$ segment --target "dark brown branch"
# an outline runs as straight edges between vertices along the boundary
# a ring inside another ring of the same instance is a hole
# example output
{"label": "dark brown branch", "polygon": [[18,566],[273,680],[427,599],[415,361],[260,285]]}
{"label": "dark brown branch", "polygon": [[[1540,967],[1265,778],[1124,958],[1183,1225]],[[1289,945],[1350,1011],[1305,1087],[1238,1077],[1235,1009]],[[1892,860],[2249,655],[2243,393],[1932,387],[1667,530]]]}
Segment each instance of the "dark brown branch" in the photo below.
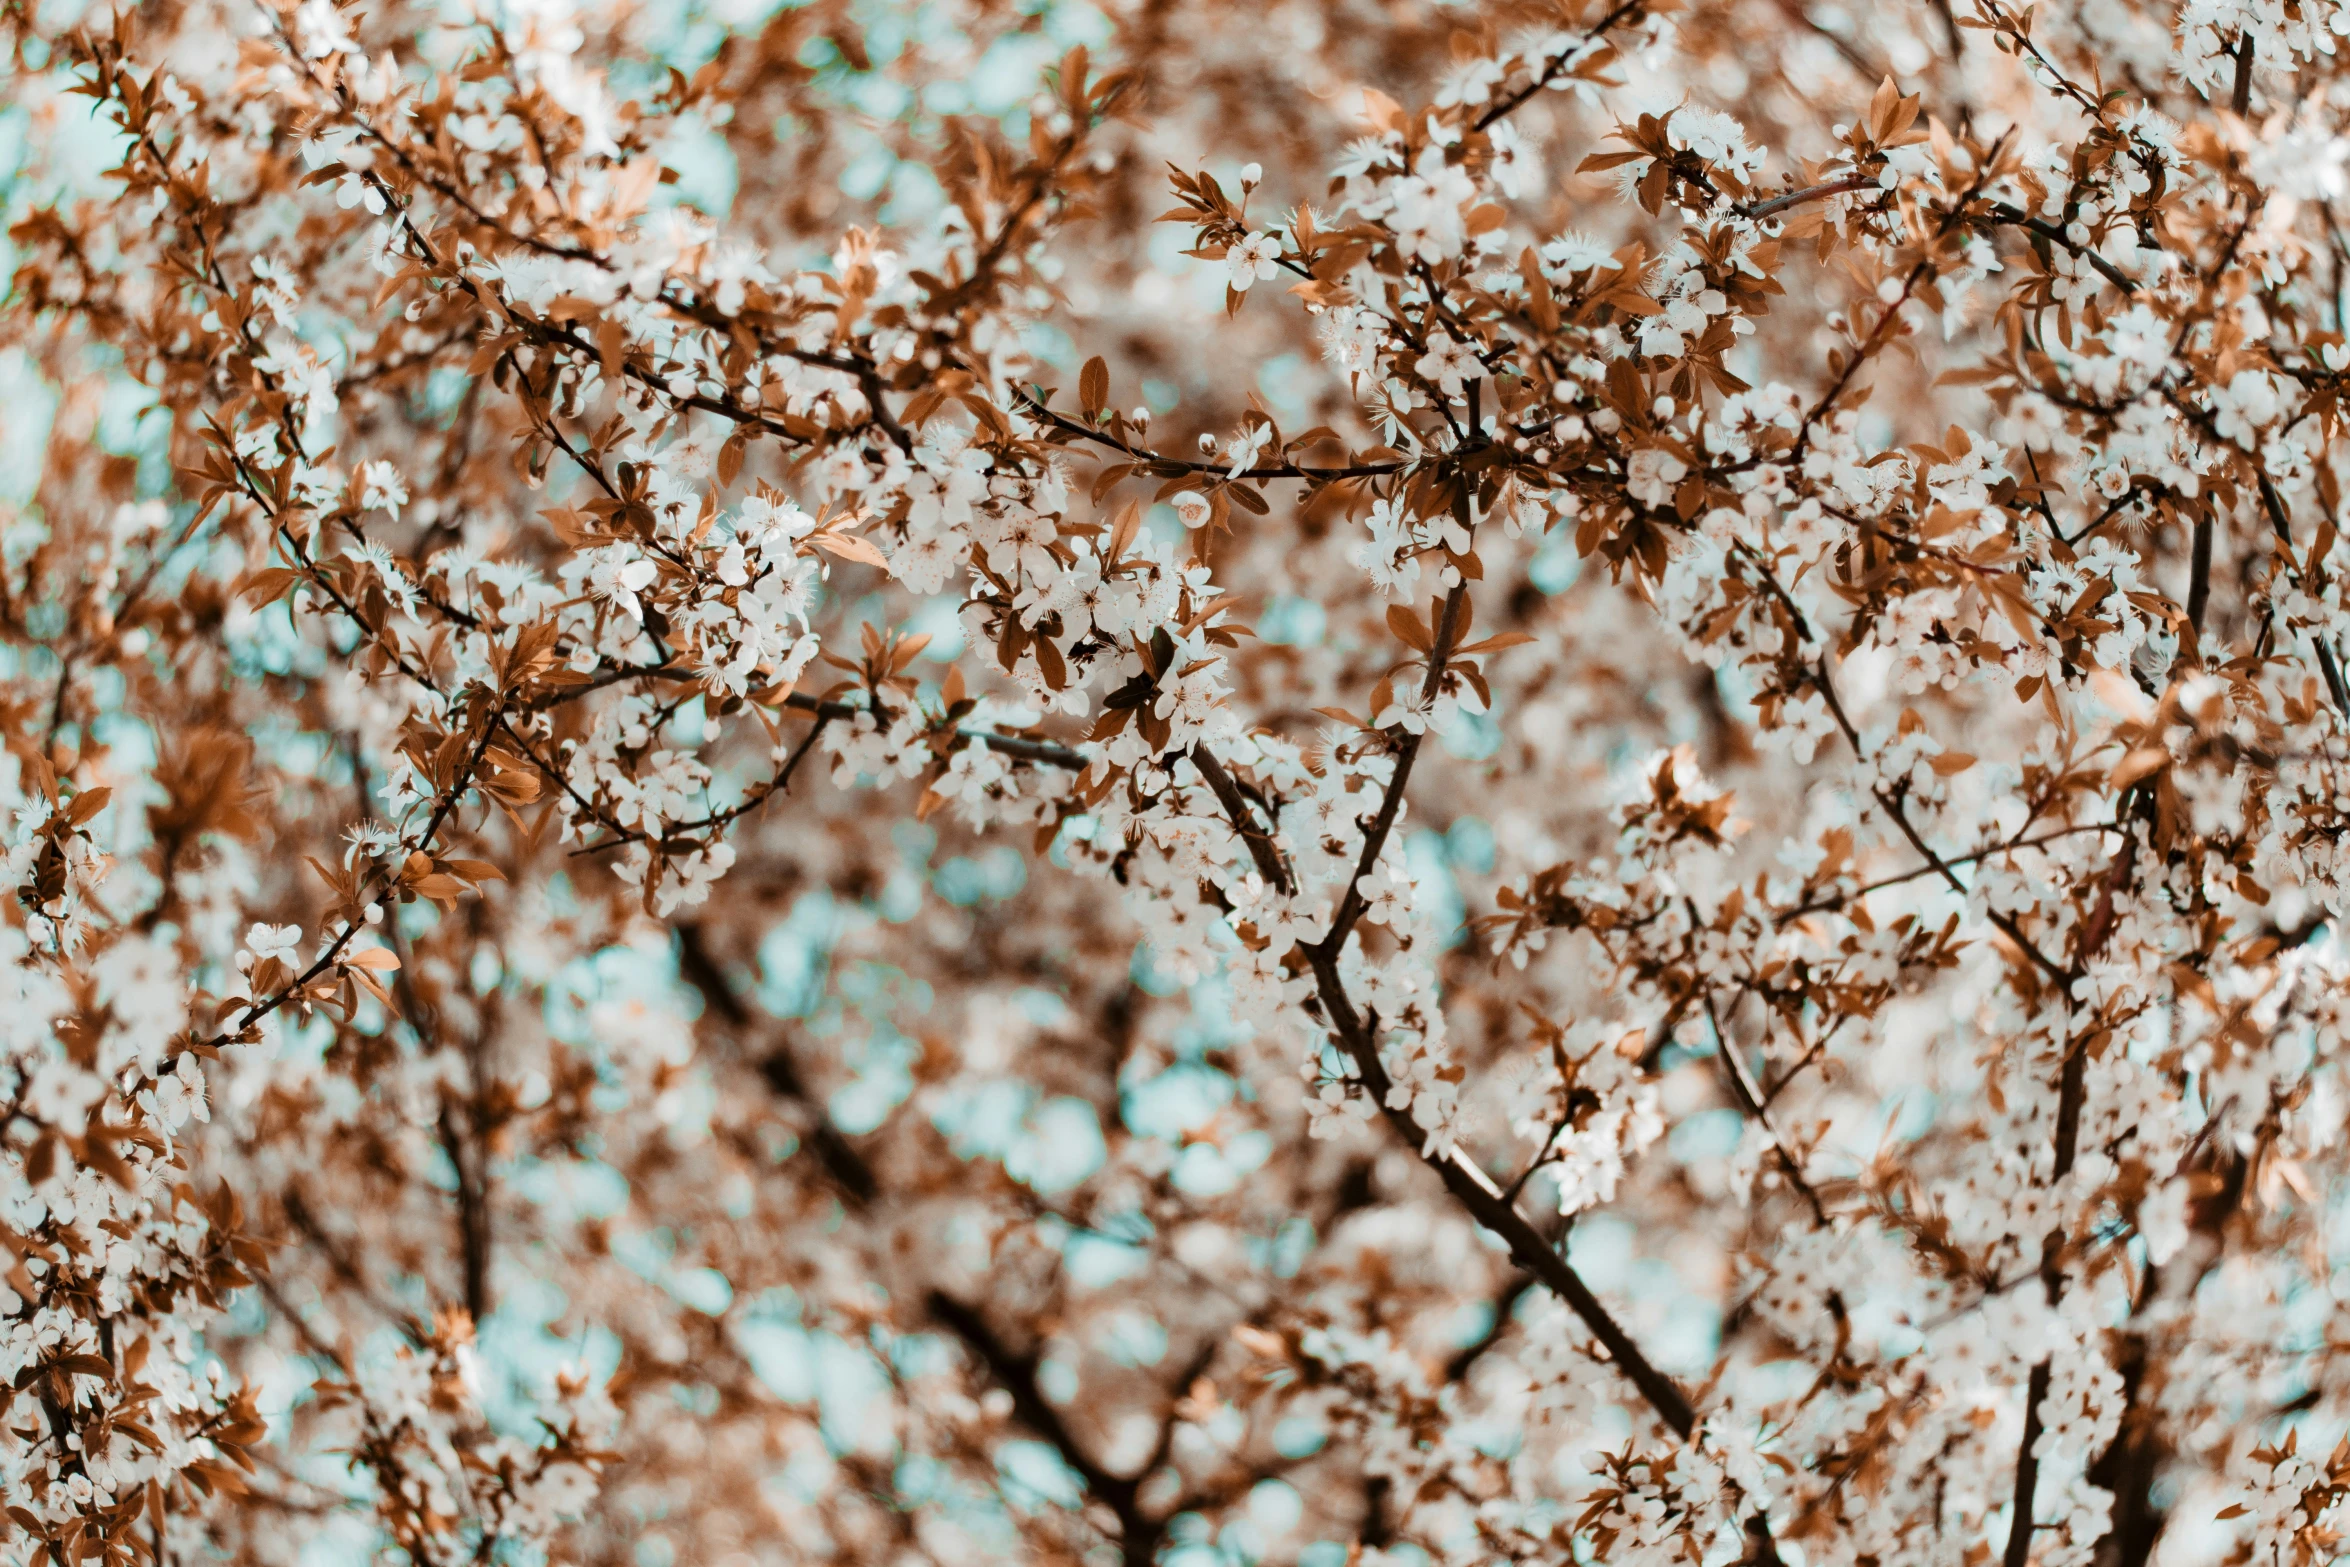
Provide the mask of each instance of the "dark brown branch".
{"label": "dark brown branch", "polygon": [[[1360,885],[1374,870],[1400,811],[1413,767],[1425,733],[1407,732],[1397,747],[1394,768],[1368,832],[1353,875],[1328,933],[1313,950],[1327,955],[1333,963],[1368,905]],[[1444,601],[1421,694],[1423,706],[1432,701],[1441,687],[1443,674],[1456,638],[1467,594],[1466,582],[1455,586]],[[1466,514],[1465,493],[1458,509]]]}
{"label": "dark brown branch", "polygon": [[1823,1203],[1775,1125],[1760,1090],[1723,1029],[1711,994],[1705,999],[1705,1009],[1725,1071],[1746,1114],[1752,1117],[1768,1136],[1786,1175],[1812,1209],[1816,1224],[1824,1226],[1828,1221]]}
{"label": "dark brown branch", "polygon": [[[880,1183],[871,1165],[831,1122],[802,1077],[787,1045],[779,1042],[756,1063],[761,1076],[778,1096],[798,1105],[803,1115],[805,1145],[837,1189],[859,1207],[870,1206],[880,1194]],[[755,1017],[735,990],[711,952],[700,924],[689,921],[675,927],[679,976],[702,996],[706,1006],[725,1028],[739,1038],[750,1029]]]}
{"label": "dark brown branch", "polygon": [[2033,1367],[2027,1382],[2025,1424],[2015,1475],[2010,1530],[2003,1555],[2003,1567],[2027,1567],[2031,1545],[2033,1511],[2039,1462],[2033,1450],[2043,1430],[2039,1410],[2049,1388],[2052,1364],[2044,1358]]}
{"label": "dark brown branch", "polygon": [[[816,723],[789,754],[777,773],[734,805],[696,819],[668,824],[666,841],[725,826],[758,810],[777,795],[787,793],[794,776],[827,724],[868,710],[842,702],[821,700],[794,693],[785,698],[783,705],[816,715]],[[1080,752],[1049,742],[974,728],[959,728],[953,732],[964,741],[974,740],[999,753],[1038,764],[1080,772],[1089,764]],[[561,772],[540,759],[540,766],[610,835],[573,851],[574,856],[592,855],[633,842],[652,842],[650,835],[611,822],[575,791]],[[688,674],[664,669],[631,671],[638,677],[696,678]]]}
{"label": "dark brown branch", "polygon": [[411,1311],[381,1295],[367,1279],[359,1266],[325,1229],[308,1207],[299,1187],[289,1186],[280,1200],[289,1224],[325,1261],[342,1284],[402,1335],[412,1348],[428,1343],[429,1334]]}
{"label": "dark brown branch", "polygon": [[1930,4],[1936,13],[1945,31],[1950,54],[1953,62],[1962,61],[1964,52],[1963,32],[1949,0],[1930,0]]}
{"label": "dark brown branch", "polygon": [[[1903,809],[1898,797],[1886,790],[1879,790],[1874,797],[1884,806],[1892,820],[1915,849],[1962,899],[1968,897],[1968,889],[1948,863],[1930,847]],[[2074,975],[2045,955],[2010,916],[1999,911],[1986,909],[1986,918],[2011,940],[2029,960],[2061,985],[2068,985]]]}
{"label": "dark brown branch", "polygon": [[[436,1126],[436,1137],[453,1173],[458,1224],[462,1297],[469,1317],[478,1329],[490,1311],[489,1274],[492,1242],[484,1154],[459,1125],[452,1091],[444,1085]],[[396,920],[387,922],[383,934],[400,964],[391,974],[392,991],[401,1011],[427,1051],[436,1054],[448,1044],[441,1015],[419,986],[410,947],[401,939]],[[365,818],[370,795],[366,765],[359,736],[353,735],[350,744],[354,781],[361,817]],[[478,1100],[480,1080],[480,1041],[476,1037],[468,1049],[469,1079]],[[301,1222],[298,1199],[288,1199],[289,1216]],[[470,1105],[466,1111],[470,1123],[474,1111]]]}
{"label": "dark brown branch", "polygon": [[[1913,264],[1902,280],[1898,296],[1884,306],[1868,336],[1856,345],[1827,388],[1805,414],[1790,458],[1797,461],[1809,447],[1812,429],[1836,404],[1862,366],[1874,360],[1919,284],[1935,272],[1930,253]],[[1975,177],[1936,227],[1936,242],[1964,220],[1967,209],[1991,177],[2010,133],[1995,141]]]}
{"label": "dark brown branch", "polygon": [[[2013,1514],[2002,1567],[2023,1567],[2028,1562],[2039,1460],[2034,1450],[2042,1430],[2039,1408],[2049,1389],[2052,1361],[2044,1356],[2034,1367],[2027,1381],[2025,1426],[2016,1463]],[[2087,1052],[2084,1040],[2068,1041],[2060,1072],[2058,1108],[2054,1133],[2054,1181],[2060,1183],[2075,1164],[2081,1116],[2085,1104]],[[2087,925],[2070,973],[2076,976],[2096,954],[2112,928],[2112,901],[2124,884],[2135,860],[2127,837],[2102,881],[2098,911]],[[2049,1305],[2054,1308],[2062,1293],[2063,1281],[2060,1260],[2065,1238],[2061,1225],[2045,1237],[2039,1271]],[[2069,979],[2060,982],[2061,990],[2069,990]]]}
{"label": "dark brown branch", "polygon": [[[1408,732],[1398,744],[1395,766],[1337,917],[1323,941],[1304,947],[1327,1023],[1360,1074],[1362,1087],[1393,1128],[1439,1176],[1450,1193],[1472,1217],[1507,1243],[1514,1261],[1556,1293],[1583,1322],[1661,1420],[1683,1438],[1695,1429],[1695,1411],[1681,1388],[1652,1363],[1550,1241],[1546,1239],[1469,1156],[1455,1148],[1439,1153],[1428,1150],[1425,1135],[1407,1111],[1386,1104],[1391,1083],[1380,1056],[1375,1035],[1347,995],[1337,962],[1366,905],[1359,884],[1374,868],[1398,815],[1423,735]],[[1445,600],[1422,689],[1422,701],[1434,699],[1458,636],[1466,599],[1466,583],[1455,587]]]}
{"label": "dark brown branch", "polygon": [[477,1152],[471,1148],[457,1124],[453,1106],[444,1100],[437,1122],[437,1138],[454,1171],[464,1299],[469,1317],[478,1327],[490,1311],[489,1285],[490,1241],[488,1206]]}
{"label": "dark brown branch", "polygon": [[[1090,764],[1077,750],[1050,742],[974,728],[956,730],[959,739],[979,741],[989,749],[1013,758],[1080,772]],[[794,693],[785,699],[785,705],[826,718],[851,718],[863,709],[845,703],[821,700]]]}
{"label": "dark brown branch", "polygon": [[2110,1534],[2098,1545],[2097,1567],[2146,1567],[2166,1521],[2164,1510],[2154,1502],[2154,1488],[2165,1453],[2156,1424],[2157,1411],[2144,1395],[2148,1353],[2144,1333],[2132,1331],[2117,1335],[2117,1367],[2123,1379],[2124,1403],[2118,1431],[2105,1453],[2089,1466],[2087,1481],[2115,1494]]}
{"label": "dark brown branch", "polygon": [[2071,239],[2061,227],[2004,203],[1994,203],[1990,210],[2003,223],[2023,228],[2080,259],[2124,293],[2137,293],[2139,284],[2092,248]]}
{"label": "dark brown branch", "polygon": [[[2350,721],[2350,690],[2346,690],[2338,664],[2322,630],[2312,629],[2311,638],[2329,692],[2346,721]],[[2280,497],[2266,472],[2256,470],[2257,485],[2274,532],[2282,547],[2289,553],[2292,543],[2288,517]]]}
{"label": "dark brown branch", "polygon": [[2186,603],[2186,611],[2190,623],[2198,634],[2198,644],[2203,630],[2208,602],[2213,549],[2214,526],[2212,514],[2207,508],[2198,518],[2193,531],[2189,588]]}
{"label": "dark brown branch", "polygon": [[1742,206],[1738,209],[1745,217],[1761,222],[1780,212],[1812,201],[1842,194],[1877,188],[1878,182],[1875,176],[1857,173],[1814,186],[1784,193],[1766,200]]}
{"label": "dark brown branch", "polygon": [[1292,892],[1292,884],[1272,832],[1252,820],[1248,806],[1232,777],[1203,742],[1193,746],[1189,755],[1246,845],[1259,871],[1269,884],[1285,896]]}
{"label": "dark brown branch", "polygon": [[[1475,120],[1472,128],[1481,132],[1513,112],[1549,86],[1563,68],[1570,53],[1579,52],[1579,44],[1577,50],[1563,52],[1556,56],[1523,87],[1497,101]],[[1624,0],[1584,32],[1584,41],[1597,38],[1628,20],[1636,19],[1647,0]]]}
{"label": "dark brown branch", "polygon": [[[1776,923],[1782,926],[1808,914],[1843,908],[1858,899],[1884,889],[1938,873],[1941,867],[1931,863],[1857,887],[1848,893],[1818,897],[1773,916]],[[1942,865],[1954,867],[1972,864],[2003,854],[2038,847],[2087,832],[2107,832],[2115,829],[2115,823],[2100,822],[2053,829],[2042,833],[2022,836],[1966,854],[1943,857]]]}
{"label": "dark brown branch", "polygon": [[1462,1382],[1478,1362],[1500,1342],[1512,1323],[1517,1305],[1538,1283],[1536,1276],[1528,1271],[1515,1275],[1498,1297],[1491,1303],[1492,1318],[1486,1329],[1473,1341],[1456,1352],[1446,1364],[1445,1375],[1447,1382]]}
{"label": "dark brown branch", "polygon": [[997,1337],[978,1308],[935,1290],[927,1300],[931,1316],[957,1336],[1012,1400],[1014,1418],[1049,1444],[1084,1483],[1088,1493],[1109,1508],[1119,1522],[1122,1561],[1129,1567],[1149,1567],[1164,1529],[1164,1521],[1151,1516],[1139,1503],[1139,1478],[1115,1475],[1103,1467],[1077,1439],[1060,1413],[1042,1394],[1036,1379],[1041,1359],[1033,1352],[1019,1355]]}
{"label": "dark brown branch", "polygon": [[758,1061],[758,1070],[768,1085],[780,1096],[803,1107],[806,1144],[833,1183],[860,1208],[872,1205],[880,1195],[880,1184],[870,1164],[831,1122],[825,1107],[812,1095],[787,1044],[779,1043]]}
{"label": "dark brown branch", "polygon": [[1376,477],[1401,471],[1407,465],[1401,461],[1363,463],[1334,466],[1302,465],[1284,461],[1256,465],[1236,473],[1228,473],[1229,464],[1170,457],[1123,441],[1109,432],[1079,421],[1049,407],[1041,398],[1016,385],[1011,393],[1029,412],[1065,434],[1107,448],[1163,478],[1190,474],[1235,479],[1298,479],[1317,484],[1341,479]]}
{"label": "dark brown branch", "polygon": [[[253,1002],[237,1018],[233,1026],[203,1042],[207,1048],[230,1043],[287,1003],[341,958],[343,951],[365,925],[364,918],[353,916],[342,931],[296,979],[267,998]],[[492,736],[497,732],[498,710],[493,710],[491,719],[482,725],[481,737],[459,769],[452,785],[445,791],[416,841],[420,850],[429,854],[432,841],[464,795],[470,791]],[[393,900],[400,887],[399,875],[395,872],[388,876],[384,888],[362,906],[379,907]],[[173,1060],[183,1053],[175,1050]]]}
{"label": "dark brown branch", "polygon": [[[1513,1261],[1561,1297],[1599,1341],[1610,1359],[1667,1426],[1685,1438],[1695,1429],[1695,1414],[1686,1394],[1647,1357],[1553,1245],[1512,1205],[1479,1166],[1457,1149],[1440,1154],[1422,1153],[1422,1160],[1435,1170],[1451,1194],[1476,1221],[1507,1242]],[[1316,954],[1312,960],[1318,988],[1335,1033],[1360,1068],[1363,1087],[1397,1132],[1417,1148],[1426,1137],[1407,1111],[1385,1108],[1390,1080],[1369,1032],[1344,992],[1334,958]]]}
{"label": "dark brown branch", "polygon": [[1889,73],[1885,64],[1872,58],[1843,33],[1824,25],[1803,0],[1775,0],[1777,7],[1788,23],[1802,28],[1829,44],[1865,84],[1883,80]]}

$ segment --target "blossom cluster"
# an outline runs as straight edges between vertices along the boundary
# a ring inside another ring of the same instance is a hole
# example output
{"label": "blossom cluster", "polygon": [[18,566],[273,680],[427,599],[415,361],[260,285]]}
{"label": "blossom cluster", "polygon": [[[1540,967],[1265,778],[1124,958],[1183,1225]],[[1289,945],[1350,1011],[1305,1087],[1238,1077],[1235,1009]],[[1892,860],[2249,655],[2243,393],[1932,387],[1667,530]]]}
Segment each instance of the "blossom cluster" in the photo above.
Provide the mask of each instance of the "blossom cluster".
{"label": "blossom cluster", "polygon": [[1517,6],[1427,18],[1287,0],[1240,25],[1212,8],[791,7],[758,20],[639,3],[211,0],[157,15],[7,17],[29,149],[12,177],[0,383],[37,416],[0,500],[4,1019],[0,1019],[0,1561],[304,1560],[314,1534],[419,1562],[824,1559],[2107,1563],[2332,1560],[2350,1523],[2350,1367],[2329,1321],[2345,1275],[2350,761],[2343,422],[2341,6],[1940,3],[1848,17],[1744,0]]}

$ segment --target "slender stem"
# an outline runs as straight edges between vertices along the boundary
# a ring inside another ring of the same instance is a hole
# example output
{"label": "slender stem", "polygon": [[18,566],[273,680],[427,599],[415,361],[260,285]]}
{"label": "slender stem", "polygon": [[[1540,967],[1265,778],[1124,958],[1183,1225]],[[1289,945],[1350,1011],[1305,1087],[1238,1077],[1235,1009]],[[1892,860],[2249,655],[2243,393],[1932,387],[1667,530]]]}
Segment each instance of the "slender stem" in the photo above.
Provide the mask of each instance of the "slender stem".
{"label": "slender stem", "polygon": [[2034,1366],[2027,1379],[2025,1425],[2015,1476],[2010,1529],[2003,1556],[2003,1567],[2027,1567],[2030,1553],[2038,1463],[2034,1449],[2043,1430],[2039,1411],[2048,1391],[2052,1364],[2044,1358]]}
{"label": "slender stem", "polygon": [[2186,602],[2187,615],[2200,640],[2208,604],[2213,548],[2214,523],[2211,512],[2207,509],[2197,520],[2193,531],[2189,589]]}
{"label": "slender stem", "polygon": [[[1580,53],[1580,42],[1576,47],[1564,50],[1553,56],[1525,86],[1497,101],[1474,121],[1473,128],[1481,132],[1510,114],[1548,87],[1571,58]],[[1599,38],[1619,24],[1633,18],[1644,9],[1647,0],[1624,0],[1583,32],[1583,42]]]}
{"label": "slender stem", "polygon": [[[1322,942],[1301,947],[1314,974],[1318,997],[1332,1031],[1360,1074],[1364,1090],[1397,1133],[1420,1150],[1420,1156],[1469,1214],[1508,1244],[1513,1260],[1557,1294],[1579,1317],[1661,1420],[1684,1438],[1695,1429],[1696,1415],[1686,1393],[1652,1362],[1558,1251],[1515,1206],[1475,1161],[1455,1147],[1436,1152],[1407,1110],[1387,1104],[1391,1081],[1380,1057],[1374,1032],[1347,995],[1337,961],[1365,906],[1359,883],[1373,869],[1396,820],[1422,736],[1412,732],[1400,742],[1395,767],[1337,918]],[[1437,693],[1461,624],[1466,595],[1465,581],[1447,594],[1422,690],[1424,703]],[[1456,506],[1467,511],[1465,488]]]}
{"label": "slender stem", "polygon": [[[2350,720],[2350,689],[2346,689],[2342,675],[2321,627],[2311,631],[2311,641],[2315,649],[2322,673],[2335,704],[2346,720]],[[2258,488],[2273,529],[2280,543],[2289,554],[2291,547],[2290,525],[2282,500],[2266,472],[2256,470]]]}
{"label": "slender stem", "polygon": [[1744,215],[1757,221],[1766,219],[1782,211],[1816,200],[1847,193],[1877,188],[1879,182],[1875,176],[1857,173],[1810,187],[1789,192],[1739,208]]}

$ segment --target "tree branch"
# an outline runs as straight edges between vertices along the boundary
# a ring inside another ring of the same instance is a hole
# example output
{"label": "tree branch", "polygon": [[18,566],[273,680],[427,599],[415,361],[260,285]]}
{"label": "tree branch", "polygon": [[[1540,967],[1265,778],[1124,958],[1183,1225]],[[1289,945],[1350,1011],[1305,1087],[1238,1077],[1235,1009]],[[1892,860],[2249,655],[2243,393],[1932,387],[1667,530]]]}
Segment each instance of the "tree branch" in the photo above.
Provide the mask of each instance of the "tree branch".
{"label": "tree branch", "polygon": [[1228,772],[1204,743],[1195,743],[1189,755],[1247,846],[1260,874],[1280,893],[1287,897],[1294,888],[1272,832],[1252,821],[1246,802]]}
{"label": "tree branch", "polygon": [[[2334,702],[2346,721],[2350,721],[2350,689],[2346,689],[2337,661],[2322,631],[2313,629],[2311,636],[2323,676]],[[2256,469],[2257,486],[2276,536],[2289,555],[2292,543],[2288,517],[2280,497],[2267,473]]]}
{"label": "tree branch", "polygon": [[1036,1378],[1040,1362],[1036,1353],[1016,1354],[996,1335],[979,1310],[939,1290],[927,1297],[930,1315],[957,1336],[1012,1399],[1015,1418],[1052,1446],[1084,1483],[1088,1493],[1106,1505],[1119,1521],[1122,1560],[1130,1567],[1150,1567],[1165,1523],[1147,1513],[1139,1502],[1140,1479],[1111,1474],[1079,1443],[1060,1413],[1042,1394]]}
{"label": "tree branch", "polygon": [[1782,211],[1816,200],[1878,187],[1877,178],[1870,175],[1856,173],[1832,181],[1785,193],[1760,202],[1743,205],[1738,209],[1745,217],[1761,222]]}
{"label": "tree branch", "polygon": [[[1398,815],[1423,734],[1407,733],[1399,744],[1396,765],[1337,916],[1323,941],[1300,948],[1307,955],[1328,1024],[1360,1073],[1364,1090],[1401,1137],[1420,1148],[1420,1156],[1472,1218],[1507,1242],[1514,1261],[1556,1293],[1598,1338],[1608,1355],[1666,1425],[1685,1438],[1694,1430],[1697,1418],[1685,1392],[1653,1364],[1558,1251],[1507,1198],[1480,1166],[1456,1148],[1433,1153],[1407,1111],[1386,1104],[1391,1084],[1373,1036],[1346,993],[1337,961],[1365,906],[1359,883],[1375,866]],[[1447,594],[1421,694],[1425,703],[1437,693],[1459,630],[1467,592],[1465,581]],[[1456,504],[1466,511],[1466,491]]]}
{"label": "tree branch", "polygon": [[[880,1194],[880,1182],[869,1161],[831,1124],[827,1112],[810,1091],[787,1044],[779,1041],[757,1061],[757,1070],[772,1090],[802,1110],[802,1139],[834,1186],[857,1207],[870,1206]],[[738,1038],[749,1029],[755,1017],[734,990],[709,948],[701,925],[691,920],[675,926],[679,977],[695,988],[709,1009]]]}
{"label": "tree branch", "polygon": [[[1553,57],[1525,86],[1497,101],[1475,120],[1472,128],[1481,132],[1513,112],[1550,85],[1571,57],[1581,51],[1579,45]],[[1647,0],[1624,0],[1584,32],[1583,42],[1599,38],[1618,25],[1637,16],[1644,8]]]}
{"label": "tree branch", "polygon": [[1768,1136],[1787,1176],[1812,1209],[1816,1224],[1826,1226],[1828,1219],[1821,1200],[1779,1132],[1756,1085],[1742,1060],[1724,1032],[1713,998],[1709,992],[1704,1003],[1709,1025],[1714,1035],[1717,1052],[1724,1062],[1726,1073],[1742,1106]]}
{"label": "tree branch", "polygon": [[2208,508],[2197,519],[2193,530],[2189,588],[2186,601],[2186,612],[2190,623],[2197,633],[2199,649],[2208,602],[2213,549],[2213,516]]}

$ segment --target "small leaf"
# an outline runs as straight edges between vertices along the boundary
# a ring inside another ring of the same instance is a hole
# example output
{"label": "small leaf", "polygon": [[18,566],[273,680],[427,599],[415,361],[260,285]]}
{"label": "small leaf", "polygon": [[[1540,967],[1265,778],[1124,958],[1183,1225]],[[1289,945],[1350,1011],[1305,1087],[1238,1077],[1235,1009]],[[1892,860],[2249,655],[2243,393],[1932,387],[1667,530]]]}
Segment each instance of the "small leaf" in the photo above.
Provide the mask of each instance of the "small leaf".
{"label": "small leaf", "polygon": [[862,537],[827,531],[813,535],[809,542],[841,558],[885,570],[888,563],[876,546]]}
{"label": "small leaf", "polygon": [[1491,652],[1535,642],[1537,638],[1527,632],[1505,632],[1455,649],[1454,657],[1462,657]]}
{"label": "small leaf", "polygon": [[1434,641],[1430,629],[1420,621],[1411,609],[1400,605],[1390,605],[1386,612],[1387,623],[1397,636],[1409,646],[1424,655],[1433,653]]}
{"label": "small leaf", "polygon": [[2161,747],[2143,747],[2131,752],[2116,767],[2108,780],[2108,787],[2119,791],[2167,767],[2171,760],[2170,752]]}

